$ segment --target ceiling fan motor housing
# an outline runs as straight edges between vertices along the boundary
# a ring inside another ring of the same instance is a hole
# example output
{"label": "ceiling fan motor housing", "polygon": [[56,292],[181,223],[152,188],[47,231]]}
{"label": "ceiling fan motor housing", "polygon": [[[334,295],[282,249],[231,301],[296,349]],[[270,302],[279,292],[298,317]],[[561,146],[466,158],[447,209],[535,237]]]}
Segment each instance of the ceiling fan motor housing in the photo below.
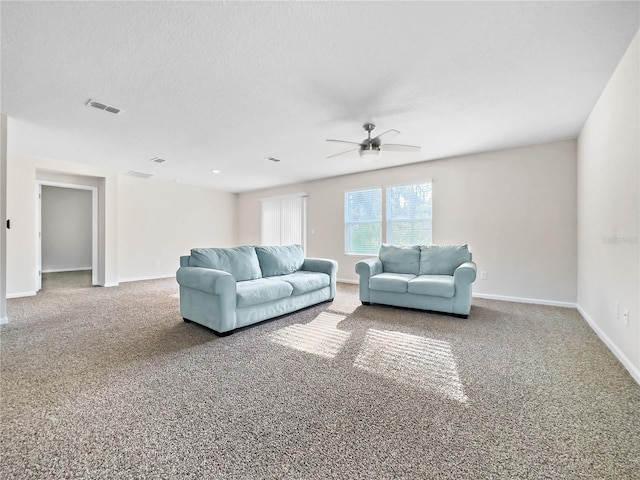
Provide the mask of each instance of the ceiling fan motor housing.
{"label": "ceiling fan motor housing", "polygon": [[381,144],[380,140],[376,137],[373,139],[371,139],[371,132],[375,129],[375,125],[371,123],[366,123],[362,126],[368,133],[368,138],[363,141],[361,145],[361,152],[365,151],[365,154],[371,152],[375,152],[379,153]]}
{"label": "ceiling fan motor housing", "polygon": [[372,141],[374,140],[365,140],[361,145],[361,151],[365,151],[380,152],[380,144],[377,142]]}

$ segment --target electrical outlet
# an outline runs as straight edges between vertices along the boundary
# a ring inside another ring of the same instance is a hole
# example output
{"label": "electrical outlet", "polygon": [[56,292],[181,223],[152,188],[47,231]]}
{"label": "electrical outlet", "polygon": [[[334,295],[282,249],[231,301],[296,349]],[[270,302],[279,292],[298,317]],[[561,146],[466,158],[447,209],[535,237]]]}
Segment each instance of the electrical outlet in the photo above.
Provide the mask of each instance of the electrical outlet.
{"label": "electrical outlet", "polygon": [[623,313],[623,323],[626,325],[624,326],[628,326],[629,322],[629,312],[628,310],[624,310]]}
{"label": "electrical outlet", "polygon": [[487,280],[487,271],[481,271],[480,275],[480,279],[483,280]]}

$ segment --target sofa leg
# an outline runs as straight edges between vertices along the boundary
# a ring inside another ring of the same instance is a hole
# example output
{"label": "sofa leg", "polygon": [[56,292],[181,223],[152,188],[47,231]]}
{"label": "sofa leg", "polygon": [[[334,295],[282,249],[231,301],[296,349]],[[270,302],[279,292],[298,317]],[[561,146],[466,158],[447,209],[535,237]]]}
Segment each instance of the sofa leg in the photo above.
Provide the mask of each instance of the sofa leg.
{"label": "sofa leg", "polygon": [[183,318],[183,321],[186,323],[192,323],[192,321],[186,318]]}
{"label": "sofa leg", "polygon": [[468,319],[469,315],[459,314],[453,314],[453,316],[457,318]]}
{"label": "sofa leg", "polygon": [[362,305],[370,305],[370,302],[368,302],[362,301],[362,303],[361,301]]}
{"label": "sofa leg", "polygon": [[216,336],[221,337],[225,337],[230,335],[235,332],[234,331],[234,330],[224,332],[220,332],[213,330],[211,330]]}

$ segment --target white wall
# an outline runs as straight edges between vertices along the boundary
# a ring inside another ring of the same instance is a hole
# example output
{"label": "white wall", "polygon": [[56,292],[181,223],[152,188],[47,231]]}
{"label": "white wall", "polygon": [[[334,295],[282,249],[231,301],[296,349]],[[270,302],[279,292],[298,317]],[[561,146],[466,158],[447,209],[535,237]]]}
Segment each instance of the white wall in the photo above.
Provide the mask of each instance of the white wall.
{"label": "white wall", "polygon": [[7,295],[11,297],[30,295],[35,295],[36,289],[36,180],[52,180],[83,185],[97,186],[99,207],[98,270],[98,284],[106,286],[117,285],[117,172],[85,164],[26,157],[8,156],[8,172],[7,205],[8,215],[12,222],[12,228],[8,231],[7,248]]}
{"label": "white wall", "polygon": [[235,212],[237,195],[150,179],[136,179],[108,169],[73,162],[10,156],[8,162],[7,210],[13,226],[7,235],[7,296],[12,297],[36,294],[36,181],[41,180],[98,187],[99,217],[99,285],[114,286],[121,281],[174,275],[179,265],[179,255],[189,254],[189,249],[196,246],[230,246],[236,243]]}
{"label": "white wall", "polygon": [[485,296],[574,305],[576,300],[576,145],[574,140],[552,143],[426,162],[271,189],[239,194],[238,207],[239,222],[238,239],[241,244],[260,244],[260,199],[271,196],[302,192],[308,192],[308,255],[333,258],[339,262],[338,278],[356,282],[355,264],[362,256],[344,255],[344,191],[380,186],[413,183],[427,179],[433,180],[433,242],[437,244],[469,243],[479,270],[488,271],[488,280],[476,280],[473,293]]}
{"label": "white wall", "polygon": [[92,269],[92,191],[42,185],[41,208],[42,272],[50,272]]}
{"label": "white wall", "polygon": [[[639,38],[637,34],[594,108],[580,134],[578,142],[578,304],[581,312],[612,350],[640,383],[640,266],[639,241],[640,205],[640,60]],[[628,326],[623,322],[622,314],[625,309],[629,311]],[[616,316],[616,304],[620,304],[620,316]]]}
{"label": "white wall", "polygon": [[7,216],[6,200],[7,192],[7,117],[4,115],[0,115],[0,324],[7,323],[6,306],[7,284],[6,285],[7,275],[7,264],[6,260],[7,240],[6,242],[7,234],[6,224]]}
{"label": "white wall", "polygon": [[200,247],[226,247],[235,245],[236,195],[204,188],[121,175],[119,182],[118,220],[119,224],[118,255],[118,268],[120,281],[173,276],[178,268],[180,255],[188,255],[191,248]]}

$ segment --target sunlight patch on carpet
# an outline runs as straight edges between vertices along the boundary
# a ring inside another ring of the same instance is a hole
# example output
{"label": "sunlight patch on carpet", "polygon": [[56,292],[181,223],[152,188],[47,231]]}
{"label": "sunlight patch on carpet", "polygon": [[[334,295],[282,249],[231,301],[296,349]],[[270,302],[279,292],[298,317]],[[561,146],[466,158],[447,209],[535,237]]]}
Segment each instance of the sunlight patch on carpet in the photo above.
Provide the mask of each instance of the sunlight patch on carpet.
{"label": "sunlight patch on carpet", "polygon": [[351,296],[345,295],[343,296],[336,296],[331,305],[330,310],[340,313],[351,314],[362,304],[357,296]]}
{"label": "sunlight patch on carpet", "polygon": [[328,358],[332,358],[336,356],[351,334],[337,328],[338,323],[345,319],[345,316],[322,311],[314,320],[306,324],[297,324],[286,327],[271,334],[270,339],[275,343],[295,349]]}
{"label": "sunlight patch on carpet", "polygon": [[380,375],[408,385],[416,386],[428,391],[435,392],[462,403],[466,403],[468,398],[464,393],[463,385],[459,377],[456,362],[451,350],[451,346],[448,342],[392,331],[369,329],[366,334],[363,344],[354,363],[355,367],[360,368],[376,375]]}

